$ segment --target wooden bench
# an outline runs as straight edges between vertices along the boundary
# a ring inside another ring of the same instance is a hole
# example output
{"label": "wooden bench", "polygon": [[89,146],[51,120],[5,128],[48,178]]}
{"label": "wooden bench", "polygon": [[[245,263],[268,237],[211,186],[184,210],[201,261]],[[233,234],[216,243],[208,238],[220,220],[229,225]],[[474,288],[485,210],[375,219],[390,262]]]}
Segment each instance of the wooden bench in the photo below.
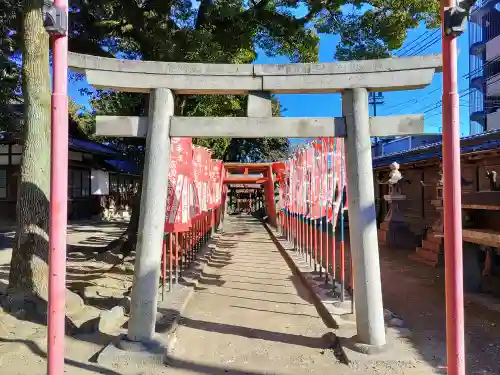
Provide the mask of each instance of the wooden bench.
{"label": "wooden bench", "polygon": [[500,231],[496,230],[489,229],[471,228],[465,228],[462,230],[463,236],[463,241],[472,243],[480,245],[495,247],[500,247]]}
{"label": "wooden bench", "polygon": [[484,204],[462,204],[462,208],[464,209],[483,210],[489,210],[500,211],[500,205]]}

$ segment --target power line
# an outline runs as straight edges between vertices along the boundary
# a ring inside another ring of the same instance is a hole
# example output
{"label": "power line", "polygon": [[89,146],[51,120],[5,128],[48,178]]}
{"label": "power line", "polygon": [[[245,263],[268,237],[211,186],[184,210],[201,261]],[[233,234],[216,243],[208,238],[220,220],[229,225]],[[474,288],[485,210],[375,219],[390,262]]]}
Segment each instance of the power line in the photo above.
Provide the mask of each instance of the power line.
{"label": "power line", "polygon": [[[440,101],[435,102],[433,106],[431,104],[423,108],[426,108],[432,106],[432,108],[429,108],[424,111],[423,110],[423,114],[429,113],[437,109],[441,108],[442,104],[442,100],[438,100]],[[458,93],[459,95],[459,99],[464,97],[470,95],[471,91],[470,87],[466,89],[462,90]]]}
{"label": "power line", "polygon": [[[416,102],[422,98],[418,97],[415,97],[413,98],[408,100],[404,102],[387,107],[386,109],[389,109],[399,107],[412,102]],[[432,90],[428,93],[425,94],[428,95],[429,95],[435,92],[440,91],[441,91],[441,88],[440,88]]]}
{"label": "power line", "polygon": [[409,56],[415,56],[426,50],[430,47],[435,44],[441,40],[441,35],[438,35],[435,37],[426,44],[427,45],[422,46],[417,50],[413,51],[413,53]]}
{"label": "power line", "polygon": [[427,37],[418,44],[412,47],[410,50],[406,51],[406,55],[409,56],[414,56],[421,52],[425,50],[440,40],[441,36],[440,34],[440,30],[439,29],[431,32],[430,33]]}
{"label": "power line", "polygon": [[[408,53],[411,49],[415,47],[415,43],[419,44],[426,41],[430,36],[432,33],[431,29],[421,34],[411,41],[410,42],[410,43],[405,46],[403,46],[399,49],[394,52],[397,56],[403,56]],[[421,39],[424,38],[421,42],[418,41]]]}

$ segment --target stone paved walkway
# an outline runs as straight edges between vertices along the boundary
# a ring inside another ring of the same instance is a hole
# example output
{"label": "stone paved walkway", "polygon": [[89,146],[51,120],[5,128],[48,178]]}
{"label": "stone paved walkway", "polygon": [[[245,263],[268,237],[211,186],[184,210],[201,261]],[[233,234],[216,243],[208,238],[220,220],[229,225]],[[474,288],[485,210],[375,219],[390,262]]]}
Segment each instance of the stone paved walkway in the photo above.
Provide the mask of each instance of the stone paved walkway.
{"label": "stone paved walkway", "polygon": [[206,374],[258,375],[271,374],[277,375],[374,374],[397,374],[420,375],[433,373],[417,368],[399,368],[395,365],[387,367],[383,363],[349,366],[339,363],[324,336],[331,330],[323,322],[311,301],[309,293],[298,277],[293,274],[263,226],[251,217],[240,216],[228,218],[216,253],[183,317],[177,332],[177,341],[171,354],[170,366],[160,373],[173,375]]}
{"label": "stone paved walkway", "polygon": [[340,366],[322,336],[329,331],[319,316],[298,276],[294,276],[263,226],[253,217],[228,217],[217,252],[184,315],[177,333],[178,338],[172,356],[172,366],[170,370],[178,369],[179,373],[206,374],[330,374],[333,366]]}

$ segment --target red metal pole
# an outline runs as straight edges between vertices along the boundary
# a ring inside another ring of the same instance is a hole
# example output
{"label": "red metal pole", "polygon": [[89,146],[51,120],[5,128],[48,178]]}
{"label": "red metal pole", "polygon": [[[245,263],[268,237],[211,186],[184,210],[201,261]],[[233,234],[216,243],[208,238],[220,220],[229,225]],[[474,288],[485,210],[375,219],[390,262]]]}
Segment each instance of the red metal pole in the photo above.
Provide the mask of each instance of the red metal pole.
{"label": "red metal pole", "polygon": [[[313,239],[312,234],[313,236],[312,221],[312,206],[313,194],[312,190],[313,172],[313,165],[308,166],[308,168],[310,172],[309,190],[307,195],[308,197],[309,202],[308,210],[309,216],[307,221],[307,225],[308,237],[309,243],[307,251],[311,261],[311,259],[313,255]],[[314,164],[314,159],[313,162]],[[307,255],[306,258],[307,260]]]}
{"label": "red metal pole", "polygon": [[168,232],[169,244],[169,292],[173,292],[173,234],[171,231],[169,234]]}
{"label": "red metal pole", "polygon": [[[323,191],[322,201],[321,199],[320,203],[320,233],[319,256],[319,273],[321,277],[322,272],[323,262],[323,238],[324,234],[323,221],[323,204],[325,204],[326,200],[326,195],[324,191],[325,187],[324,183],[326,176],[322,175],[320,177],[321,190],[319,191]],[[323,138],[322,140],[321,165],[321,170],[323,173],[327,173],[325,166],[325,152],[324,147],[325,143]]]}
{"label": "red metal pole", "polygon": [[[459,99],[457,91],[457,45],[455,36],[447,36],[442,28],[443,83],[442,109],[443,135],[443,174],[444,184],[443,188],[444,218],[445,281],[446,285],[446,309],[447,365],[449,375],[465,375],[464,312],[463,281],[462,225],[461,214],[460,132],[459,111]],[[441,0],[441,19],[444,20],[444,9],[454,5],[453,0]]]}
{"label": "red metal pole", "polygon": [[162,283],[163,287],[165,285],[166,277],[166,263],[167,265],[166,256],[167,247],[166,242],[166,237],[163,242],[162,251],[162,258],[161,262],[162,268]]}
{"label": "red metal pole", "polygon": [[[68,60],[68,42],[67,35],[54,37],[52,46],[53,54],[53,88],[51,106],[51,163],[49,237],[48,322],[47,345],[47,375],[59,375],[64,373],[65,310],[66,256],[67,209],[68,159],[68,102],[67,98]],[[68,0],[55,0],[54,5],[63,8],[67,14]]]}
{"label": "red metal pole", "polygon": [[[331,261],[332,269],[331,273],[332,281],[333,285],[335,285],[336,275],[336,266],[337,268],[336,259],[336,236],[335,234],[336,226],[333,215],[332,216],[332,227],[331,246],[332,252]],[[335,210],[333,210],[333,213],[335,213]]]}
{"label": "red metal pole", "polygon": [[176,241],[175,246],[175,283],[179,285],[180,267],[180,233],[176,231],[175,238]]}
{"label": "red metal pole", "polygon": [[350,258],[350,281],[349,281],[351,292],[355,291],[354,290],[354,267],[353,263],[352,256]]}
{"label": "red metal pole", "polygon": [[[326,202],[327,202],[326,209],[326,224],[325,233],[326,231],[325,238],[326,236],[325,245],[325,285],[328,281],[329,267],[329,254],[330,248],[329,243],[330,239],[329,230],[329,224],[328,220],[329,210],[328,201],[329,197],[327,197]],[[327,192],[329,192],[329,186],[330,182],[329,175],[330,165],[328,161],[331,156],[330,147],[331,142],[331,138],[328,138],[327,158],[326,160],[327,166],[326,170],[327,176]],[[331,158],[332,164],[333,166],[333,158]]]}

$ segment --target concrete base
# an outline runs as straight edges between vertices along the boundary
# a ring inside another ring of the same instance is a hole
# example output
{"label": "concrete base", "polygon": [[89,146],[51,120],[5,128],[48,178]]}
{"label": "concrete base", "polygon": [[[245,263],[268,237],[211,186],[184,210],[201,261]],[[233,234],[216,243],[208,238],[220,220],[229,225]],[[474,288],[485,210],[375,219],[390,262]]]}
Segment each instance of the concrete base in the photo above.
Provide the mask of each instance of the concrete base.
{"label": "concrete base", "polygon": [[406,328],[386,328],[387,344],[381,347],[377,346],[367,345],[359,342],[355,334],[355,330],[342,328],[336,333],[339,339],[340,345],[345,355],[348,359],[350,363],[373,363],[377,362],[394,363],[404,363],[411,364],[419,361],[420,355],[414,347],[409,339],[412,333]]}
{"label": "concrete base", "polygon": [[141,368],[153,366],[163,366],[166,360],[168,349],[168,342],[157,339],[147,342],[133,342],[127,339],[126,335],[121,335],[106,347],[97,357],[97,362],[101,365],[112,368],[126,366],[137,370]]}
{"label": "concrete base", "polygon": [[174,289],[161,295],[161,284],[159,292],[159,299],[155,330],[156,334],[155,339],[147,342],[132,342],[124,335],[118,336],[97,355],[97,362],[103,366],[120,369],[127,373],[136,373],[138,369],[162,366],[166,364],[168,353],[175,341],[175,334],[182,314],[194,293],[196,287],[203,273],[216,249],[222,227],[221,225],[218,232],[204,246],[198,254],[195,262],[184,272],[182,280],[179,284],[174,284]]}
{"label": "concrete base", "polygon": [[391,248],[406,249],[414,249],[416,246],[416,239],[414,234],[410,231],[405,223],[400,221],[391,221],[382,222],[378,231],[379,242]]}

